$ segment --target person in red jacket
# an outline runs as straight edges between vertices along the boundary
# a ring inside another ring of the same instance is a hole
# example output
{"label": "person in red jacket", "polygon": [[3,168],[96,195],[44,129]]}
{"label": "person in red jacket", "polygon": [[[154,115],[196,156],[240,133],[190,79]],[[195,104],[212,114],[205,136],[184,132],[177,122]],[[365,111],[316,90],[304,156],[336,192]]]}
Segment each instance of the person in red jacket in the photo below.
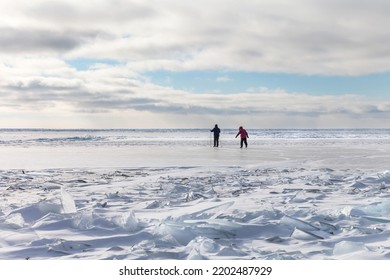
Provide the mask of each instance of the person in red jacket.
{"label": "person in red jacket", "polygon": [[246,149],[248,145],[247,142],[247,138],[249,138],[249,136],[246,130],[241,126],[240,125],[239,130],[235,138],[237,138],[239,134],[241,139],[240,145],[240,149],[241,147],[242,149],[244,142],[245,144]]}

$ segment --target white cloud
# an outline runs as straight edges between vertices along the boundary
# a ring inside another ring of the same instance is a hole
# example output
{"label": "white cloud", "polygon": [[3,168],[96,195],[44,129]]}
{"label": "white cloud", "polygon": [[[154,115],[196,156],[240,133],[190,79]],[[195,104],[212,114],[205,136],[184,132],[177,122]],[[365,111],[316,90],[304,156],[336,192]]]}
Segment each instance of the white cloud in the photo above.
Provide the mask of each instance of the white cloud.
{"label": "white cloud", "polygon": [[216,81],[219,82],[229,82],[233,80],[231,79],[227,76],[225,75],[226,76],[221,76],[216,78]]}
{"label": "white cloud", "polygon": [[385,27],[390,25],[390,19],[386,13],[390,7],[388,1],[381,0],[365,1],[348,0],[246,1],[219,0],[207,1],[180,1],[170,0],[148,1],[126,1],[122,0],[108,1],[14,1],[6,0],[1,2],[0,9],[5,16],[0,25],[0,48],[2,52],[17,53],[46,53],[50,51],[62,57],[74,57],[111,58],[133,63],[138,70],[165,68],[182,70],[197,69],[221,69],[294,72],[312,74],[360,74],[385,71],[390,71],[390,30]]}
{"label": "white cloud", "polygon": [[[275,124],[294,126],[298,123],[314,126],[349,125],[359,126],[368,123],[379,126],[380,118],[389,116],[390,102],[355,96],[312,96],[307,93],[293,93],[280,90],[273,92],[265,88],[225,95],[221,93],[198,94],[152,84],[141,75],[145,71],[159,69],[182,71],[220,69],[227,70],[339,75],[354,75],[390,71],[390,21],[387,12],[390,7],[390,2],[383,0],[298,0],[252,1],[218,0],[181,1],[173,0],[97,0],[17,1],[5,0],[0,2],[0,86],[2,117],[0,126],[9,126],[9,120],[13,120],[14,126],[35,125],[49,120],[52,125],[56,120],[63,125],[90,125],[92,120],[105,119],[104,123],[125,126],[129,119],[140,118],[140,125],[189,123],[199,125],[215,118],[222,118],[234,125],[237,119],[247,117],[258,127]],[[118,62],[117,66],[98,64],[85,71],[78,71],[65,62],[77,58],[112,59]],[[221,76],[218,81],[229,81],[229,77]]]}
{"label": "white cloud", "polygon": [[[0,107],[9,116],[29,112],[36,116],[38,111],[45,115],[50,115],[50,123],[57,119],[61,125],[78,126],[83,122],[75,121],[75,115],[84,120],[89,120],[106,118],[105,124],[110,119],[115,126],[126,127],[130,118],[139,120],[138,125],[145,125],[144,116],[154,117],[160,125],[165,120],[171,120],[164,126],[173,126],[186,122],[190,126],[213,118],[229,120],[229,125],[235,126],[235,121],[249,118],[260,127],[283,123],[288,127],[309,123],[313,126],[317,125],[318,120],[332,120],[333,115],[339,116],[338,120],[326,125],[343,125],[344,120],[355,120],[355,125],[360,126],[359,119],[367,119],[374,120],[373,125],[384,126],[382,119],[390,117],[390,102],[349,95],[339,96],[313,96],[302,93],[293,93],[280,90],[272,91],[266,88],[253,89],[249,92],[240,92],[228,94],[218,93],[196,94],[188,91],[155,85],[125,66],[101,65],[86,71],[77,71],[58,60],[47,60],[39,67],[39,60],[26,59],[26,63],[20,58],[11,63],[0,65],[0,72],[3,78],[1,86],[2,96]],[[34,127],[43,125],[46,120],[36,117]],[[0,126],[7,126],[8,119],[0,120]],[[15,123],[15,126],[23,126],[23,123]],[[290,123],[294,119],[300,122]],[[25,121],[33,122],[34,118]],[[63,115],[71,117],[64,119]]]}

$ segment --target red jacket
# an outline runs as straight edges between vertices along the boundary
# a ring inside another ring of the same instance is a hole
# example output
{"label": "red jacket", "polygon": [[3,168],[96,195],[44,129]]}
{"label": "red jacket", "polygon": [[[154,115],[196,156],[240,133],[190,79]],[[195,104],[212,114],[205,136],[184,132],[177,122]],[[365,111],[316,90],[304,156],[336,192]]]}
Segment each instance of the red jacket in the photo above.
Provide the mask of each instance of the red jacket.
{"label": "red jacket", "polygon": [[241,138],[247,138],[249,137],[247,131],[245,129],[241,128],[240,128],[236,136],[236,138],[239,134]]}

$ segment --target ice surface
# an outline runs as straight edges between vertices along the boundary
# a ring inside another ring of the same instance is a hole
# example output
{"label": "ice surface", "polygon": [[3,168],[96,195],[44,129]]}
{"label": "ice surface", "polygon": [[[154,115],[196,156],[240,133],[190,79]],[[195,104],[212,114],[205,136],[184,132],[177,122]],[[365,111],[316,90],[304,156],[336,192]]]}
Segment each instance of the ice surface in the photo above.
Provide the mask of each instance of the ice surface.
{"label": "ice surface", "polygon": [[333,254],[336,255],[343,255],[357,252],[358,251],[363,251],[367,250],[367,249],[364,244],[365,243],[360,242],[346,241],[342,241],[337,243],[336,243],[333,250]]}
{"label": "ice surface", "polygon": [[64,188],[63,186],[61,189],[61,200],[64,213],[73,213],[77,212],[76,206],[73,198]]}
{"label": "ice surface", "polygon": [[116,224],[117,224],[124,229],[130,231],[128,232],[132,232],[136,231],[139,225],[139,223],[133,211],[129,211],[128,213],[125,213],[121,215],[118,217],[114,217],[114,220]]}
{"label": "ice surface", "polygon": [[209,131],[196,130],[152,131],[44,131],[36,130],[20,136],[20,131],[2,132],[0,144],[0,259],[256,259],[390,259],[390,173],[390,137],[388,131],[338,131],[291,130],[253,131],[247,149],[240,149],[232,131],[227,131],[222,148],[209,147]]}

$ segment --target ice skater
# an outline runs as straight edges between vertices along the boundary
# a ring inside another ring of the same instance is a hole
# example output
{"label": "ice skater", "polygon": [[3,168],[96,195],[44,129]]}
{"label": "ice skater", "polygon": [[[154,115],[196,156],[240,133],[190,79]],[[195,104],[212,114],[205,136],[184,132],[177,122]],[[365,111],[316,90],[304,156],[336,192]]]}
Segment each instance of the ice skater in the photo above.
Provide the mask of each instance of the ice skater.
{"label": "ice skater", "polygon": [[215,124],[215,127],[211,130],[209,131],[212,132],[214,133],[214,147],[219,147],[219,139],[221,130],[219,128],[217,124]]}
{"label": "ice skater", "polygon": [[247,138],[249,138],[249,136],[246,130],[241,126],[240,125],[239,130],[235,138],[236,138],[240,135],[241,140],[240,144],[240,148],[243,148],[243,144],[245,144],[246,149],[248,145],[247,142]]}

